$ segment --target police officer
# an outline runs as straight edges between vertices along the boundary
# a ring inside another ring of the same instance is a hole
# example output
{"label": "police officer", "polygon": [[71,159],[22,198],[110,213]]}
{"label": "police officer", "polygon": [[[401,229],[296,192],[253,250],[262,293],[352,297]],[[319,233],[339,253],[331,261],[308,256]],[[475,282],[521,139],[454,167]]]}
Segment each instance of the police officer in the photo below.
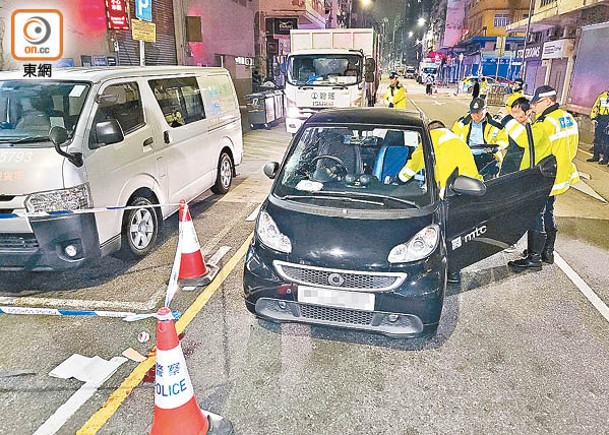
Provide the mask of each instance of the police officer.
{"label": "police officer", "polygon": [[[526,270],[541,270],[543,262],[550,264],[554,263],[554,246],[558,229],[554,215],[554,207],[556,196],[567,191],[571,185],[579,181],[578,171],[574,163],[579,139],[578,126],[572,115],[561,109],[557,103],[557,95],[555,89],[548,85],[544,85],[537,88],[531,102],[531,107],[536,114],[535,120],[531,126],[533,141],[541,143],[533,149],[543,148],[543,141],[549,141],[551,153],[556,157],[557,165],[556,178],[545,207],[536,219],[535,229],[529,232],[528,247],[525,258],[507,263],[514,271],[519,272]],[[506,133],[512,137],[518,137],[518,126],[507,117],[502,120],[506,126]]]}
{"label": "police officer", "polygon": [[479,97],[485,100],[486,102],[487,93],[488,95],[489,85],[488,81],[486,77],[482,77],[480,81],[480,93]]}
{"label": "police officer", "polygon": [[[498,171],[502,158],[502,151],[508,147],[508,140],[501,123],[495,120],[488,114],[485,100],[481,98],[474,98],[470,103],[470,113],[456,121],[451,130],[471,147],[472,146],[485,144],[498,146],[498,151],[493,154],[490,154],[484,150],[477,149],[473,151],[479,169],[482,175],[494,176]],[[489,165],[494,158],[496,165]],[[481,168],[486,167],[484,171]]]}
{"label": "police officer", "polygon": [[520,78],[516,78],[512,86],[512,92],[507,99],[506,108],[509,113],[514,102],[520,98],[524,97],[524,81]]}
{"label": "police officer", "polygon": [[391,72],[389,76],[390,81],[390,85],[388,90],[383,99],[388,103],[389,108],[393,108],[406,109],[406,91],[404,87],[400,84],[398,80],[398,76],[397,72]]}
{"label": "police officer", "polygon": [[590,117],[595,125],[595,135],[593,153],[593,157],[586,160],[589,162],[598,162],[602,165],[606,165],[609,164],[609,91],[605,91],[599,95],[591,111]]}

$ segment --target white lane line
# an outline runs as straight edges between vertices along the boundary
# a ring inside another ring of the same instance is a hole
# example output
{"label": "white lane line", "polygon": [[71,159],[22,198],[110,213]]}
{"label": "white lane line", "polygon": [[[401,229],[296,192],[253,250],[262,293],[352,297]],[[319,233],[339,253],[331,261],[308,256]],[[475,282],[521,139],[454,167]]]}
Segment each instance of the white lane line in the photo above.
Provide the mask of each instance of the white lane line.
{"label": "white lane line", "polygon": [[258,215],[262,204],[259,204],[253,212],[246,218],[246,222],[250,222],[255,221]]}
{"label": "white lane line", "polygon": [[555,262],[563,271],[567,276],[578,288],[581,292],[599,312],[609,323],[609,308],[571,267],[566,262],[556,251],[555,254]]}
{"label": "white lane line", "polygon": [[232,249],[230,246],[223,246],[218,249],[218,250],[210,259],[208,262],[210,265],[217,266],[222,258]]}

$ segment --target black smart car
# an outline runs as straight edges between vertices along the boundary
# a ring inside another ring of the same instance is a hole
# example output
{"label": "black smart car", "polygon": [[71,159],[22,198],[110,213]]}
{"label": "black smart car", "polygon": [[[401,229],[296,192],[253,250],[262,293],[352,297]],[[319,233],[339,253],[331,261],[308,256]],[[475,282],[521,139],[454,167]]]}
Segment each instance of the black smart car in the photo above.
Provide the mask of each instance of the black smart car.
{"label": "black smart car", "polygon": [[[253,240],[246,257],[244,276],[244,290],[247,308],[258,317],[277,322],[301,322],[371,331],[395,337],[431,336],[436,332],[442,309],[448,271],[456,271],[502,250],[522,237],[545,201],[554,181],[555,161],[552,157],[533,168],[484,182],[455,174],[443,200],[434,178],[434,154],[426,124],[417,114],[393,109],[346,109],[324,111],[310,117],[295,136],[281,165],[272,161],[265,166],[265,175],[275,179],[271,192],[261,207]],[[410,158],[424,160],[424,167],[406,184],[395,183],[396,175]]]}

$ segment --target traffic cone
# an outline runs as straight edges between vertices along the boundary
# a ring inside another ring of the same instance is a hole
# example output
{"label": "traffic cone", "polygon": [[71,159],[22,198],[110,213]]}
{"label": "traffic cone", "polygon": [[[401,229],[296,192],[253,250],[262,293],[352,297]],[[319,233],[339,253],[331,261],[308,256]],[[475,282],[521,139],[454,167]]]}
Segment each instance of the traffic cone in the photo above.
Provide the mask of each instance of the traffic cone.
{"label": "traffic cone", "polygon": [[208,285],[213,279],[217,273],[218,269],[216,267],[208,268],[205,263],[188,207],[184,199],[180,201],[179,218],[181,245],[181,257],[178,278],[182,286],[190,286],[199,287]]}
{"label": "traffic cone", "polygon": [[172,314],[169,308],[164,307],[158,310],[157,331],[157,339],[154,416],[150,435],[178,434],[183,435],[207,435],[209,428],[209,421],[198,406],[176,330]]}

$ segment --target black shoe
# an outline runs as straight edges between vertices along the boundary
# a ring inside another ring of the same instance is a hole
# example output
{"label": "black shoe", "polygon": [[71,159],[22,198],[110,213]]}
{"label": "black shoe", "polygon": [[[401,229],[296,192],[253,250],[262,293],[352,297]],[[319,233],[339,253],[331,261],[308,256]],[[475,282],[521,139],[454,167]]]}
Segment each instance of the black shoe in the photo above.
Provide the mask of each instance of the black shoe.
{"label": "black shoe", "polygon": [[587,161],[585,162],[599,162],[600,158],[600,156],[594,156],[585,160]]}
{"label": "black shoe", "polygon": [[604,158],[597,163],[600,165],[607,165],[609,164],[609,160]]}
{"label": "black shoe", "polygon": [[447,277],[447,281],[450,283],[459,283],[460,281],[460,273],[458,272],[448,272]]}
{"label": "black shoe", "polygon": [[541,271],[542,269],[542,262],[540,254],[533,254],[525,258],[518,260],[508,262],[508,266],[514,271],[518,273],[526,270]]}
{"label": "black shoe", "polygon": [[542,261],[547,264],[553,264],[554,262],[554,255],[553,251],[547,251],[549,252],[543,251],[541,257]]}

